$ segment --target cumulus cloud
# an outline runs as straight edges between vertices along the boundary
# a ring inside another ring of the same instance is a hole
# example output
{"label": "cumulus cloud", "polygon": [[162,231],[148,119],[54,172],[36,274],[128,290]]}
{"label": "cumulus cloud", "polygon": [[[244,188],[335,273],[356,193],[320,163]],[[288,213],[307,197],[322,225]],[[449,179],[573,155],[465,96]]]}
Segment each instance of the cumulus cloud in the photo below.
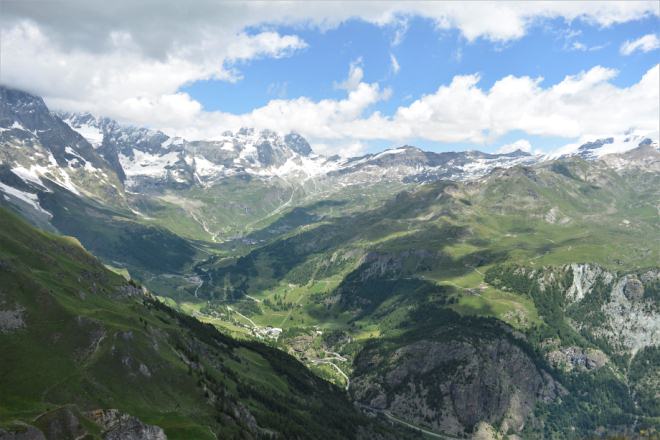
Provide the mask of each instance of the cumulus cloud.
{"label": "cumulus cloud", "polygon": [[505,41],[522,37],[538,20],[549,19],[580,20],[605,26],[659,14],[656,1],[533,2],[484,2],[479,4],[477,14],[473,4],[454,2],[390,2],[368,1],[326,2],[220,2],[213,0],[197,0],[193,2],[163,2],[159,0],[114,0],[110,2],[83,0],[69,0],[65,3],[54,1],[31,2],[27,1],[12,1],[3,3],[3,22],[9,23],[18,19],[29,19],[41,27],[55,43],[70,47],[84,47],[97,53],[112,45],[112,32],[129,34],[144,53],[150,56],[164,58],[177,48],[192,45],[205,37],[236,33],[246,28],[263,24],[278,25],[310,25],[325,29],[334,27],[347,20],[357,18],[379,25],[393,25],[397,31],[393,43],[399,43],[407,28],[409,16],[421,16],[431,20],[441,29],[456,28],[469,40],[484,38],[496,41]]}
{"label": "cumulus cloud", "polygon": [[[554,86],[544,87],[542,78],[508,76],[499,80],[489,90],[479,86],[479,75],[461,75],[387,116],[373,110],[374,105],[390,96],[389,90],[364,80],[364,68],[359,61],[349,67],[349,76],[341,85],[347,94],[339,99],[275,99],[245,114],[203,111],[201,104],[179,90],[182,86],[203,79],[241,80],[240,63],[262,57],[285,57],[305,49],[308,44],[292,31],[285,35],[275,31],[279,27],[328,29],[355,18],[380,26],[395,26],[395,44],[404,36],[409,17],[420,16],[431,20],[438,29],[457,29],[468,42],[479,38],[501,43],[523,37],[532,26],[545,19],[577,20],[607,26],[658,14],[657,2],[503,2],[479,3],[480,13],[475,14],[474,5],[455,2],[346,2],[339,7],[335,2],[219,2],[208,0],[177,2],[118,0],[101,4],[84,0],[70,0],[65,3],[19,1],[3,2],[0,82],[42,95],[51,107],[77,111],[86,110],[135,124],[148,125],[191,138],[213,137],[225,130],[246,126],[284,131],[297,130],[328,151],[357,151],[366,141],[420,139],[451,142],[456,141],[487,142],[511,130],[522,130],[531,134],[573,136],[634,127],[657,129],[658,107],[658,67],[651,69],[638,84],[622,89],[609,82],[617,72],[599,66],[580,74],[570,76]],[[398,63],[390,59],[394,72]]]}
{"label": "cumulus cloud", "polygon": [[597,66],[587,71],[568,76],[556,84],[544,88],[542,78],[508,76],[496,81],[489,90],[479,87],[480,78],[477,74],[456,76],[450,83],[439,87],[436,91],[398,108],[391,117],[368,109],[388,96],[388,90],[383,90],[376,84],[359,83],[344,99],[314,101],[304,98],[289,100],[275,100],[246,114],[234,115],[219,112],[198,114],[194,119],[205,123],[207,129],[220,126],[238,127],[243,125],[278,130],[295,130],[319,143],[336,145],[340,142],[380,140],[401,141],[420,139],[444,142],[469,142],[479,144],[489,143],[501,136],[512,131],[523,131],[531,135],[573,137],[589,136],[600,137],[633,129],[657,134],[659,113],[659,68],[656,64],[638,82],[630,87],[618,87],[610,81],[618,74],[615,70]]}
{"label": "cumulus cloud", "polygon": [[[44,96],[50,106],[67,110],[85,110],[114,117],[120,120],[140,124],[162,125],[178,118],[186,120],[189,115],[201,111],[201,106],[186,94],[178,92],[181,86],[200,79],[238,80],[241,75],[225,63],[264,57],[280,57],[305,47],[305,42],[296,36],[278,34],[274,32],[264,32],[253,35],[239,34],[232,37],[230,43],[224,45],[217,41],[200,42],[200,46],[180,49],[165,59],[145,57],[136,46],[130,35],[115,35],[111,49],[98,53],[77,49],[68,49],[55,46],[41,28],[28,21],[22,21],[2,33],[2,83],[26,90]],[[206,46],[214,46],[206,51]]]}
{"label": "cumulus cloud", "polygon": [[[316,101],[303,97],[295,99],[277,99],[248,113],[238,115],[221,112],[204,112],[194,106],[187,96],[174,95],[168,98],[167,108],[176,108],[177,118],[160,117],[162,129],[189,138],[212,138],[220,133],[219,127],[233,129],[246,126],[284,131],[296,130],[310,139],[317,150],[325,153],[357,151],[368,141],[382,140],[404,142],[415,139],[445,142],[468,142],[476,144],[489,144],[506,133],[520,131],[533,135],[584,138],[600,138],[631,130],[648,133],[657,139],[660,95],[659,90],[659,68],[656,64],[638,82],[629,87],[618,87],[610,81],[618,74],[615,70],[597,66],[587,71],[568,76],[556,84],[544,88],[542,78],[507,76],[497,81],[488,89],[479,87],[479,75],[458,75],[449,83],[405,106],[400,106],[390,117],[372,109],[375,104],[389,97],[389,91],[374,83],[360,82],[341,99],[328,99]],[[529,150],[527,141],[519,141],[506,148]],[[135,102],[135,111],[167,112],[161,108],[149,110]]]}
{"label": "cumulus cloud", "polygon": [[647,52],[660,48],[660,39],[654,34],[647,34],[633,41],[625,41],[620,48],[620,53],[624,55],[630,55],[636,51]]}
{"label": "cumulus cloud", "polygon": [[197,103],[184,93],[175,94],[178,104],[184,111],[171,110],[172,106],[168,108],[160,108],[157,103],[143,103],[134,106],[141,109],[133,112],[136,118],[140,112],[146,114],[146,118],[156,122],[154,126],[168,133],[192,139],[207,138],[211,139],[220,136],[225,129],[236,130],[242,127],[254,127],[258,129],[269,129],[280,132],[298,131],[314,142],[316,150],[323,149],[328,153],[332,147],[345,148],[348,143],[358,144],[360,140],[341,130],[349,130],[351,125],[363,120],[368,109],[378,102],[389,99],[391,93],[389,89],[382,89],[378,83],[355,82],[362,79],[362,73],[356,73],[358,67],[353,63],[347,79],[342,82],[346,95],[341,99],[324,99],[316,101],[306,97],[300,97],[293,99],[273,99],[263,106],[243,114],[235,114],[219,111],[207,112],[193,106]]}

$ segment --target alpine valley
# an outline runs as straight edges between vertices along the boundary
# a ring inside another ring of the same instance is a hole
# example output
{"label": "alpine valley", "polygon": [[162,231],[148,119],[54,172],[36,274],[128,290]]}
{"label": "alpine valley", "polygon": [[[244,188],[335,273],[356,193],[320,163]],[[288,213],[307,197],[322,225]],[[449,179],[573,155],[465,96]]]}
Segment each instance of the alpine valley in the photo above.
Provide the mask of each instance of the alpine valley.
{"label": "alpine valley", "polygon": [[637,133],[598,139],[560,154],[534,155],[519,150],[501,155],[470,151],[435,153],[407,145],[356,158],[322,157],[301,135],[245,128],[206,140],[183,139],[94,115],[51,111],[39,96],[0,86],[0,378],[0,439],[96,439],[333,438],[386,439],[425,438],[525,439],[660,438],[660,149],[657,142]]}

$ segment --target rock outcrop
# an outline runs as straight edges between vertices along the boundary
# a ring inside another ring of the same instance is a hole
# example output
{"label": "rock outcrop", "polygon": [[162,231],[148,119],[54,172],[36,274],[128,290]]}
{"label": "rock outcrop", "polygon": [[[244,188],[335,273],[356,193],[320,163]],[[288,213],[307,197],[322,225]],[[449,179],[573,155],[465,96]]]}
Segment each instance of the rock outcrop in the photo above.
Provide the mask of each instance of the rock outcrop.
{"label": "rock outcrop", "polygon": [[489,338],[467,338],[460,340],[424,339],[401,347],[386,355],[377,350],[365,349],[356,360],[356,369],[351,385],[351,392],[354,398],[363,405],[381,411],[387,411],[415,425],[454,435],[461,435],[474,431],[479,422],[498,423],[502,432],[519,432],[524,426],[538,401],[550,402],[565,391],[544,371],[538,368],[530,357],[507,337]]}
{"label": "rock outcrop", "polygon": [[608,358],[601,350],[595,349],[586,349],[574,346],[549,351],[551,352],[546,353],[546,358],[552,366],[569,372],[574,370],[581,371],[585,371],[596,370],[602,367],[608,362]]}
{"label": "rock outcrop", "polygon": [[135,417],[115,409],[101,409],[82,414],[73,406],[64,406],[39,416],[35,421],[35,426],[23,424],[17,425],[11,429],[0,429],[0,440],[55,440],[92,438],[90,433],[80,419],[88,419],[99,425],[102,431],[101,436],[104,440],[167,440],[167,436],[160,427],[146,424]]}
{"label": "rock outcrop", "polygon": [[87,416],[103,428],[103,440],[168,440],[164,432],[160,427],[153,425],[147,425],[135,417],[121,412],[115,409],[107,409],[105,410],[98,410],[87,413]]}

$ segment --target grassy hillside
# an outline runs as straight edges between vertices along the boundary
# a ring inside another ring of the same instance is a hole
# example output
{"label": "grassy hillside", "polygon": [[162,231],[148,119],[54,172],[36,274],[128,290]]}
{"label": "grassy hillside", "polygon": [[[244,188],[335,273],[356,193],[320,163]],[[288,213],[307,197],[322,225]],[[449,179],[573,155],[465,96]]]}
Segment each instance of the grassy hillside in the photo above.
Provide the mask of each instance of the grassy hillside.
{"label": "grassy hillside", "polygon": [[[102,430],[93,420],[93,410],[112,408],[139,418],[142,422],[162,427],[169,438],[256,438],[269,433],[282,438],[352,438],[361,433],[388,432],[355,411],[342,391],[315,376],[290,356],[257,342],[238,342],[218,332],[215,328],[173,310],[143,292],[135,284],[108,270],[73,239],[55,236],[34,229],[6,210],[0,208],[0,349],[4,356],[0,368],[0,428],[26,431],[26,423],[51,433],[64,426],[76,436],[85,430],[91,438],[100,435]],[[77,423],[68,423],[73,416]]]}
{"label": "grassy hillside", "polygon": [[[227,182],[226,189],[235,193],[163,194],[131,201],[140,213],[111,208],[56,192],[43,195],[42,204],[56,215],[52,221],[59,229],[73,234],[108,263],[123,262],[132,275],[143,279],[175,312],[152,299],[133,301],[134,312],[116,311],[117,316],[132,317],[133,326],[119,319],[116,330],[104,329],[97,356],[116,352],[119,342],[108,346],[108,331],[120,342],[128,331],[144,350],[144,360],[154,356],[146,346],[172,347],[168,355],[192,372],[192,382],[207,401],[200,411],[196,403],[176,403],[193,415],[185,423],[216,429],[206,412],[220,394],[235,405],[220,410],[237,416],[244,401],[258,424],[296,436],[301,426],[316,426],[328,403],[343,408],[345,397],[318,396],[324,403],[299,412],[291,429],[279,414],[310,403],[297,397],[283,404],[267,396],[307,395],[305,386],[281,388],[278,369],[280,352],[249,341],[260,338],[300,359],[315,375],[304,372],[310,382],[325,378],[346,389],[363,408],[436,432],[468,436],[481,420],[503,433],[518,433],[530,438],[578,438],[601,432],[627,435],[659,426],[651,388],[660,382],[656,369],[648,367],[657,347],[646,342],[654,333],[658,306],[652,279],[660,261],[659,174],[639,168],[613,170],[602,163],[572,159],[495,171],[481,180],[463,183],[439,182],[422,185],[388,198],[394,187],[344,188],[306,194],[304,189],[284,201],[282,186],[256,204],[258,186],[250,182]],[[584,288],[589,293],[578,301],[568,295],[574,263],[611,277]],[[215,326],[243,341],[223,355],[217,363],[209,362],[207,333]],[[123,402],[121,409],[179,434],[161,422],[163,408],[154,416],[152,404],[137,405],[150,391]],[[99,358],[145,382],[143,363],[153,377],[152,366],[130,355]],[[614,320],[616,282],[646,292],[626,306],[626,318]],[[71,314],[94,320],[95,301],[107,301],[103,307],[119,307],[105,296],[75,300]],[[179,341],[182,325],[191,338],[203,338],[204,346]],[[172,390],[158,389],[153,400],[164,401],[162,392],[178,396],[182,391],[171,382]],[[463,397],[479,393],[484,406],[474,409]],[[239,417],[234,432],[244,431],[251,419]],[[541,294],[548,278],[561,281]],[[211,325],[201,328],[189,315]],[[252,392],[240,384],[260,384]],[[101,334],[91,323],[87,334]],[[110,406],[100,401],[84,408]],[[217,376],[194,373],[220,370]],[[426,360],[425,353],[445,353]],[[254,213],[243,208],[256,202]],[[158,338],[169,334],[167,345]],[[618,340],[611,335],[626,330]],[[99,336],[88,336],[88,346]],[[214,229],[225,222],[228,229]]]}
{"label": "grassy hillside", "polygon": [[[287,231],[244,254],[212,257],[195,268],[201,283],[197,293],[204,301],[191,299],[178,307],[235,334],[259,335],[270,326],[284,329],[277,343],[307,363],[318,374],[344,386],[365,374],[357,360],[366,353],[381,353],[377,359],[387,359],[406,346],[449,343],[456,333],[435,331],[450,316],[454,329],[468,327],[474,318],[492,319],[525,336],[522,350],[543,376],[550,373],[571,396],[578,396],[594,385],[608,391],[594,399],[611,403],[610,410],[594,415],[595,400],[573,397],[564,405],[542,402],[535,416],[538,424],[527,423],[527,436],[565,436],[569,426],[581,426],[575,436],[587,435],[603,425],[617,433],[632,426],[655,426],[657,421],[651,413],[637,410],[628,388],[629,361],[640,367],[633,354],[616,354],[597,341],[598,325],[575,328],[578,316],[598,317],[597,307],[604,307],[609,299],[595,301],[596,293],[561,311],[561,319],[549,311],[548,298],[493,281],[492,272],[508,265],[548,274],[570,263],[589,263],[619,276],[657,268],[660,260],[660,219],[657,214],[660,183],[659,174],[637,169],[615,171],[601,163],[575,159],[497,171],[480,181],[465,183],[439,182],[402,193],[379,207],[330,217],[309,215],[309,211],[297,211]],[[597,373],[566,373],[548,360],[553,335],[557,335],[557,351],[605,350],[608,366]],[[425,334],[419,312],[440,310]],[[489,345],[486,332],[471,343],[474,350]],[[653,383],[656,379],[645,370],[644,379]],[[400,417],[413,417],[401,407]],[[653,356],[645,348],[639,355]],[[651,302],[644,310],[655,309]],[[447,401],[435,409],[446,408]]]}

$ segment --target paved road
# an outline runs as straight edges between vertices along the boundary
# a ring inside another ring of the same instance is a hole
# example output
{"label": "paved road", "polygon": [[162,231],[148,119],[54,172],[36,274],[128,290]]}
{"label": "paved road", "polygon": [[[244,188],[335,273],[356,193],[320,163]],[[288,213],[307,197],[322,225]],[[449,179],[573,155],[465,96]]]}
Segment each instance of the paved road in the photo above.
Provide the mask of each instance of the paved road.
{"label": "paved road", "polygon": [[362,408],[382,414],[390,420],[394,422],[405,426],[429,436],[435,438],[446,440],[455,440],[459,437],[450,436],[445,434],[442,434],[425,429],[409,423],[393,415],[389,412],[385,410],[381,410],[369,407],[365,405],[357,404]]}

